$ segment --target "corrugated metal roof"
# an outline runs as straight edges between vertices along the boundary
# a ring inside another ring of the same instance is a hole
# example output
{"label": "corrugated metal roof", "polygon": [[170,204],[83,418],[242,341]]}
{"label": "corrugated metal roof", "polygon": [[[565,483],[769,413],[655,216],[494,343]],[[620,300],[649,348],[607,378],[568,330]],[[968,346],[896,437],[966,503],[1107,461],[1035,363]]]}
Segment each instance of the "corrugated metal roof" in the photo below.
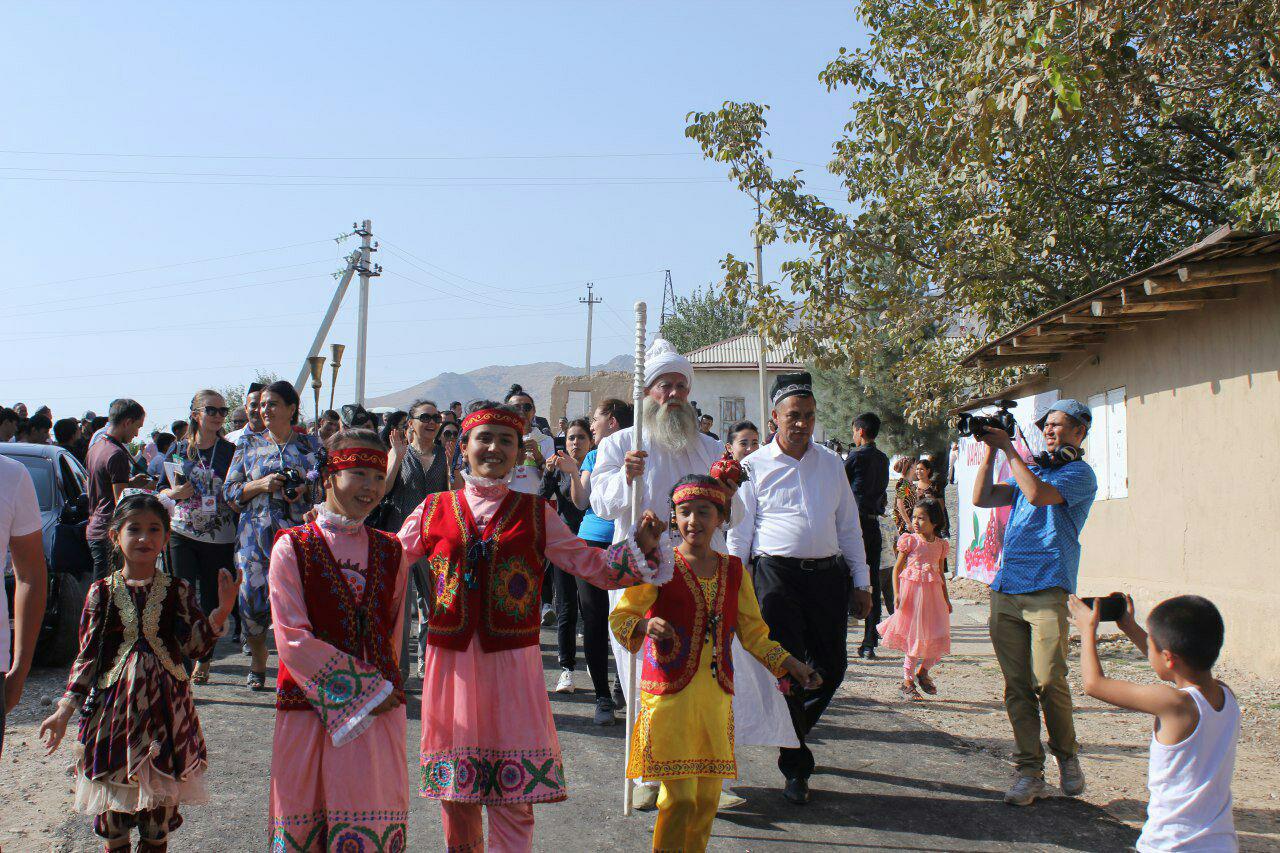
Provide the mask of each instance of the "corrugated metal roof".
{"label": "corrugated metal roof", "polygon": [[[686,356],[696,368],[755,368],[758,364],[760,345],[760,335],[748,332],[689,352]],[[766,349],[766,367],[772,369],[802,369],[803,365],[797,361],[791,340],[787,339],[776,344],[771,343]]]}
{"label": "corrugated metal roof", "polygon": [[[1231,298],[1234,285],[1247,276],[1268,276],[1273,283],[1279,276],[1280,232],[1243,232],[1224,226],[1204,239],[1143,270],[1117,280],[1051,310],[982,345],[963,359],[964,365],[998,366],[1002,363],[1047,363],[1060,357],[1054,349],[1082,349],[1102,343],[1107,332],[1130,329],[1133,323],[1165,319],[1163,308],[1185,310],[1217,298]],[[1202,279],[1202,283],[1178,284],[1193,278]],[[1241,274],[1234,275],[1232,264],[1237,264]],[[1021,355],[1019,349],[1026,346],[1028,355]]]}

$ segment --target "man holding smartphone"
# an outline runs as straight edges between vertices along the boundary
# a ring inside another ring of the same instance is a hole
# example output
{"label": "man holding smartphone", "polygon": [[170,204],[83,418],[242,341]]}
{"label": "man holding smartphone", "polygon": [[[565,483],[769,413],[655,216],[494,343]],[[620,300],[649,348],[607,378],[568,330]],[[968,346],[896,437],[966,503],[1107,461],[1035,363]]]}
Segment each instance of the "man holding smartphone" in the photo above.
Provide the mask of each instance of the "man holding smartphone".
{"label": "man holding smartphone", "polygon": [[[1080,558],[1079,537],[1098,489],[1094,470],[1080,458],[1080,448],[1091,422],[1091,412],[1082,402],[1059,400],[1037,424],[1043,432],[1047,451],[1028,464],[1018,454],[1008,433],[991,427],[975,437],[987,447],[974,484],[973,501],[978,508],[1012,507],[1004,537],[1001,567],[991,585],[989,632],[1005,681],[1005,706],[1015,736],[1018,777],[1005,795],[1006,804],[1025,806],[1044,796],[1044,751],[1040,737],[1040,717],[1043,712],[1050,750],[1058,761],[1061,791],[1068,796],[1079,796],[1086,786],[1079,761],[1067,675],[1068,595],[1075,592]],[[1014,476],[1002,483],[992,483],[992,466],[999,450],[1007,456]]]}

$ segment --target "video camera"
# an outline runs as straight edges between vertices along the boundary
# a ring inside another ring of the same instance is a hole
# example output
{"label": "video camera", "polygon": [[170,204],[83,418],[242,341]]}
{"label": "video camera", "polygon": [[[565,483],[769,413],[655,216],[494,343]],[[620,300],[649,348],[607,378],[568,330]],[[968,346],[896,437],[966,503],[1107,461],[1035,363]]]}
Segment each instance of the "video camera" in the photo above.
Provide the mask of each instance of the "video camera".
{"label": "video camera", "polygon": [[952,421],[953,426],[961,436],[980,437],[990,429],[999,429],[1013,436],[1017,428],[1017,421],[1010,410],[1016,406],[1016,401],[1006,400],[1000,400],[996,402],[997,411],[989,414],[981,414],[959,413]]}
{"label": "video camera", "polygon": [[307,483],[306,478],[296,469],[292,467],[284,467],[281,472],[285,480],[282,491],[287,500],[292,501],[296,500],[298,496],[300,488],[304,487]]}

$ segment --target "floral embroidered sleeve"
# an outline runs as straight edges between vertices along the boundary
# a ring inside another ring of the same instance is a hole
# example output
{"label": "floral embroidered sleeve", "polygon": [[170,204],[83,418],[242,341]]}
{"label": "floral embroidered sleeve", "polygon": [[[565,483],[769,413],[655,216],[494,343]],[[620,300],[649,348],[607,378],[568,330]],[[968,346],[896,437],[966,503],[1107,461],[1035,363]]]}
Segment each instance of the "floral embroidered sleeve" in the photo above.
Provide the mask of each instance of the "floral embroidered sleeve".
{"label": "floral embroidered sleeve", "polygon": [[544,504],[547,559],[559,568],[584,579],[600,589],[618,589],[645,583],[660,585],[671,576],[662,576],[656,555],[650,558],[645,556],[632,535],[604,551],[590,546],[574,534],[549,504]]}
{"label": "floral embroidered sleeve", "polygon": [[176,619],[179,642],[184,656],[193,659],[199,659],[208,654],[225,631],[225,624],[222,631],[216,630],[199,606],[193,587],[184,581],[178,580]]}
{"label": "floral embroidered sleeve", "polygon": [[788,675],[782,664],[790,655],[782,646],[770,637],[768,626],[762,618],[753,584],[750,575],[744,571],[738,594],[738,617],[737,634],[744,649],[754,657],[777,678]]}
{"label": "floral embroidered sleeve", "polygon": [[103,621],[107,614],[107,584],[99,580],[91,585],[81,615],[79,630],[80,650],[70,670],[66,687],[62,700],[77,707],[82,705],[90,689],[96,668],[95,664],[99,648],[99,637]]}
{"label": "floral embroidered sleeve", "polygon": [[296,556],[290,538],[281,536],[272,551],[269,573],[270,602],[273,618],[273,630],[280,661],[293,677],[320,718],[334,745],[341,746],[355,739],[373,722],[372,711],[392,693],[393,685],[381,676],[377,669],[321,640],[313,634],[303,595]]}
{"label": "floral embroidered sleeve", "polygon": [[657,599],[659,592],[657,587],[647,584],[627,588],[623,593],[621,598],[609,616],[610,629],[621,645],[632,653],[638,652],[643,644],[643,635],[637,632],[637,628]]}

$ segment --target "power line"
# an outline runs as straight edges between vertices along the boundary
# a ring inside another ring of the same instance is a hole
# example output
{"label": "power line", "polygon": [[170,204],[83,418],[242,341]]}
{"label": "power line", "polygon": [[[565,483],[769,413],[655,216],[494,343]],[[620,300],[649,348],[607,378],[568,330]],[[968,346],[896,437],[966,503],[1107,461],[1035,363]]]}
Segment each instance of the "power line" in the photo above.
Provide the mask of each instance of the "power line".
{"label": "power line", "polygon": [[112,307],[143,302],[151,302],[188,296],[205,296],[216,293],[229,292],[252,288],[303,280],[314,279],[314,274],[264,282],[258,282],[224,288],[208,289],[197,292],[193,291],[186,293],[166,294],[113,301],[97,305],[77,306],[66,306],[46,311],[35,311],[23,315],[24,319],[29,317],[60,313],[68,311],[81,311]]}
{"label": "power line", "polygon": [[123,153],[63,151],[0,150],[0,154],[28,156],[59,156],[162,159],[251,160],[329,160],[352,161],[397,160],[434,160],[453,161],[580,159],[691,157],[701,156],[696,152],[619,153],[496,154],[492,155],[416,154],[329,155],[319,154],[284,155],[280,154],[199,154],[177,153]]}
{"label": "power line", "polygon": [[165,177],[256,178],[276,180],[331,180],[354,181],[474,181],[481,182],[521,180],[584,182],[606,180],[648,182],[660,182],[697,180],[714,180],[710,177],[684,176],[555,176],[546,175],[524,176],[461,176],[377,175],[287,174],[263,173],[151,171],[0,166],[0,170],[16,172],[50,172],[66,174],[86,174],[128,176]]}
{"label": "power line", "polygon": [[220,180],[153,180],[141,178],[85,178],[77,177],[0,175],[0,180],[15,181],[122,184],[288,187],[309,188],[402,188],[419,189],[442,188],[546,188],[612,186],[644,186],[710,184],[725,184],[726,178],[595,178],[542,180],[538,179],[494,179],[490,182],[469,178],[451,182],[446,178],[425,178],[419,182],[379,183],[363,181],[339,182],[299,182]]}

